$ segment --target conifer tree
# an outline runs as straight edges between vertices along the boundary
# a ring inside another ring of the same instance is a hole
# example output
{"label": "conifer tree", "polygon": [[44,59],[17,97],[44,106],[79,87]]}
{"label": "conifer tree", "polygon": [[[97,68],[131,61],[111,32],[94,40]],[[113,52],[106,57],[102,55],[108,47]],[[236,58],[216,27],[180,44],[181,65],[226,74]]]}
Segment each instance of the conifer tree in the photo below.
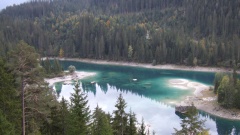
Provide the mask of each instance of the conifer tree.
{"label": "conifer tree", "polygon": [[219,72],[215,74],[214,83],[214,93],[217,93],[218,87],[219,87],[223,77],[224,77],[224,74]]}
{"label": "conifer tree", "polygon": [[233,62],[233,79],[234,87],[237,83],[237,74],[236,69],[237,71],[237,66],[235,60]]}
{"label": "conifer tree", "polygon": [[51,131],[50,129],[51,132],[49,133],[54,134],[62,134],[62,127],[61,123],[62,124],[61,122],[63,118],[60,111],[59,106],[54,106],[52,107],[51,108],[51,112],[50,116],[51,120],[50,127]]}
{"label": "conifer tree", "polygon": [[193,104],[191,107],[192,108],[189,108],[186,114],[185,113],[186,117],[186,118],[183,119],[181,125],[182,129],[178,130],[174,128],[176,132],[175,135],[196,135],[201,134],[208,135],[208,130],[204,128],[204,122],[206,122],[202,120],[198,120],[199,116],[198,118],[198,113],[196,108]]}
{"label": "conifer tree", "polygon": [[[0,110],[3,116],[5,116],[7,121],[14,127],[17,127],[14,129],[16,134],[20,133],[21,121],[20,117],[21,117],[20,101],[20,97],[19,97],[16,89],[15,82],[13,75],[10,72],[6,65],[4,61],[0,59]],[[6,128],[5,131],[7,130]]]}
{"label": "conifer tree", "polygon": [[48,118],[48,120],[44,121],[44,122],[41,127],[40,130],[41,133],[44,134],[55,134],[57,135],[62,133],[61,130],[62,126],[61,128],[61,119],[62,119],[60,111],[59,106],[54,106],[52,107],[51,108],[51,112]]}
{"label": "conifer tree", "polygon": [[68,126],[69,120],[69,118],[70,114],[68,108],[68,103],[63,97],[60,103],[60,110],[61,122],[60,126],[61,124],[61,134],[63,135],[67,135],[69,131],[68,128],[69,130],[69,124]]}
{"label": "conifer tree", "polygon": [[125,101],[122,96],[122,94],[120,94],[117,100],[117,104],[116,102],[115,106],[117,109],[118,110],[114,110],[113,115],[114,115],[113,118],[112,128],[113,128],[114,135],[122,135],[126,134],[127,130],[127,122],[128,118],[127,117],[127,113],[125,111],[125,107],[126,109],[127,105]]}
{"label": "conifer tree", "polygon": [[[16,135],[15,128],[14,130],[14,125],[11,125],[13,124],[9,122],[4,114],[3,115],[1,108],[0,111],[0,134],[3,135]],[[18,132],[17,134],[19,134]]]}
{"label": "conifer tree", "polygon": [[137,135],[137,129],[136,125],[137,121],[135,114],[135,113],[130,110],[129,116],[128,123],[127,133],[130,135]]}
{"label": "conifer tree", "polygon": [[43,69],[39,66],[40,64],[38,60],[39,56],[36,52],[34,48],[30,46],[26,43],[24,41],[20,41],[17,45],[16,48],[9,53],[9,65],[13,72],[20,81],[19,84],[21,87],[19,88],[21,92],[22,104],[22,125],[23,135],[28,134],[35,133],[39,132],[40,126],[41,125],[43,121],[47,119],[49,114],[50,114],[50,107],[54,104],[53,101],[56,101],[54,96],[52,92],[44,81],[42,76],[43,74]]}
{"label": "conifer tree", "polygon": [[55,59],[54,58],[54,62],[53,69],[55,70],[53,70],[55,74],[57,74],[61,72],[62,70],[61,66],[59,62],[59,60]]}
{"label": "conifer tree", "polygon": [[110,120],[105,112],[101,111],[103,110],[97,106],[94,111],[93,114],[93,121],[91,131],[92,131],[92,135],[113,135],[112,129],[110,124]]}
{"label": "conifer tree", "polygon": [[69,134],[72,135],[85,135],[88,133],[88,129],[90,117],[90,113],[89,106],[86,104],[88,103],[87,96],[79,87],[79,85],[77,82],[74,89],[75,93],[71,94],[70,101],[71,101],[70,110],[70,126]]}
{"label": "conifer tree", "polygon": [[48,58],[46,58],[46,60],[44,62],[44,66],[43,66],[45,69],[47,74],[51,73],[52,71],[51,63],[50,62]]}
{"label": "conifer tree", "polygon": [[138,130],[138,135],[146,135],[146,130],[145,132],[146,128],[145,123],[144,124],[144,119],[142,117],[142,121],[139,129]]}

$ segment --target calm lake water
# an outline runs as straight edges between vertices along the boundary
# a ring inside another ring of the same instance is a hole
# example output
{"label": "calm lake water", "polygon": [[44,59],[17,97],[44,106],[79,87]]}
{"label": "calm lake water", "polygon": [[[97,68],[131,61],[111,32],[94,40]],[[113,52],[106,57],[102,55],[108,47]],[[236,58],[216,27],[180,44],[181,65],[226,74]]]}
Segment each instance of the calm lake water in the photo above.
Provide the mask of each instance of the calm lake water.
{"label": "calm lake water", "polygon": [[[169,84],[169,79],[186,79],[190,81],[202,83],[209,86],[213,85],[214,73],[171,70],[163,70],[140,68],[134,67],[120,66],[102,65],[68,61],[61,61],[62,64],[65,70],[70,65],[74,65],[78,71],[96,72],[96,75],[81,80],[82,89],[87,92],[90,108],[93,109],[98,105],[106,112],[111,112],[116,109],[114,106],[120,93],[122,94],[127,103],[126,111],[129,112],[131,110],[137,114],[138,122],[143,117],[150,132],[155,131],[157,135],[169,135],[174,132],[174,128],[180,129],[181,118],[175,114],[175,110],[172,104],[174,102],[178,102],[185,97],[193,94],[193,89],[184,89],[173,87]],[[228,120],[213,116],[207,113],[199,111],[199,117],[206,120],[205,125],[209,130],[212,135],[225,135],[227,134],[240,135],[240,122],[236,121]],[[60,91],[60,95],[68,99],[73,91],[73,85],[62,85],[62,83],[57,83],[54,88]],[[96,82],[95,84],[91,84],[92,80]],[[137,79],[137,81],[133,81],[133,79]]]}

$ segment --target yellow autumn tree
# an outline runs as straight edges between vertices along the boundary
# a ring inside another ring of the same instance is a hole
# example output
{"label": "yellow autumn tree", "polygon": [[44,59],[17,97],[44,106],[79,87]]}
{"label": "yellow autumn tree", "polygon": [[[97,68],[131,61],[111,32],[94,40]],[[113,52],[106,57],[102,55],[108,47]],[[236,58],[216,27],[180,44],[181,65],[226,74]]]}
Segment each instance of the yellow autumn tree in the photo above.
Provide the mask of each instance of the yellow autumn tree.
{"label": "yellow autumn tree", "polygon": [[106,23],[107,27],[111,26],[110,25],[110,21],[109,19]]}
{"label": "yellow autumn tree", "polygon": [[59,55],[60,58],[64,57],[64,52],[62,48],[60,48]]}

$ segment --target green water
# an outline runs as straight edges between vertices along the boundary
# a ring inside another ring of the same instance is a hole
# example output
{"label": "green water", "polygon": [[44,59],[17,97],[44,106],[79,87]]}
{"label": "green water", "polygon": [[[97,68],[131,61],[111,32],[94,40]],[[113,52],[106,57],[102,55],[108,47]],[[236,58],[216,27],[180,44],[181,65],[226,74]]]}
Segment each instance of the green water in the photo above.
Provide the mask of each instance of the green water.
{"label": "green water", "polygon": [[[90,108],[95,108],[97,104],[107,112],[111,112],[115,109],[114,106],[117,98],[120,93],[122,93],[124,98],[128,104],[127,112],[131,109],[136,113],[139,120],[144,117],[150,131],[153,130],[159,135],[167,135],[173,133],[175,128],[180,128],[181,118],[175,114],[174,106],[170,102],[179,102],[181,99],[193,94],[193,89],[181,89],[176,87],[172,87],[169,83],[169,79],[185,79],[196,82],[199,82],[209,86],[213,84],[214,73],[170,70],[163,70],[149,69],[133,67],[121,66],[101,65],[77,62],[69,61],[61,61],[61,62],[65,70],[70,65],[74,65],[79,71],[96,72],[96,76],[89,77],[81,80],[82,88],[88,93],[88,97]],[[199,112],[200,119],[206,119],[205,126],[210,129],[210,133],[214,135],[217,134],[223,135],[227,134],[231,134],[237,135],[240,131],[240,122],[223,119],[215,117],[203,112]],[[65,98],[69,98],[70,94],[73,90],[73,85],[62,85],[59,82],[56,86],[56,90],[60,92],[60,96],[64,96]],[[92,80],[96,82],[96,84],[91,84]],[[138,79],[135,81],[132,79]]]}

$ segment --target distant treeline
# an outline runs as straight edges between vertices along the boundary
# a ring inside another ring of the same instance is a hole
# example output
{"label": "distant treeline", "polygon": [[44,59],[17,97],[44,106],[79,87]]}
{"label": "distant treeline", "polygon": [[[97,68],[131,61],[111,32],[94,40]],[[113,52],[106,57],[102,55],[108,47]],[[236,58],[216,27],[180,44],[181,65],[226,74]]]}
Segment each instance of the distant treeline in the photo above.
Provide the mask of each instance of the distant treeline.
{"label": "distant treeline", "polygon": [[12,49],[19,40],[23,40],[29,44],[33,45],[42,56],[58,56],[61,49],[63,57],[74,57],[111,60],[120,61],[118,60],[162,64],[167,63],[191,65],[212,66],[230,66],[233,59],[238,63],[240,60],[240,27],[239,23],[240,17],[240,0],[203,0],[199,1],[193,0],[98,0],[35,0],[18,6],[8,7],[0,13],[0,55],[6,58],[6,52]]}

